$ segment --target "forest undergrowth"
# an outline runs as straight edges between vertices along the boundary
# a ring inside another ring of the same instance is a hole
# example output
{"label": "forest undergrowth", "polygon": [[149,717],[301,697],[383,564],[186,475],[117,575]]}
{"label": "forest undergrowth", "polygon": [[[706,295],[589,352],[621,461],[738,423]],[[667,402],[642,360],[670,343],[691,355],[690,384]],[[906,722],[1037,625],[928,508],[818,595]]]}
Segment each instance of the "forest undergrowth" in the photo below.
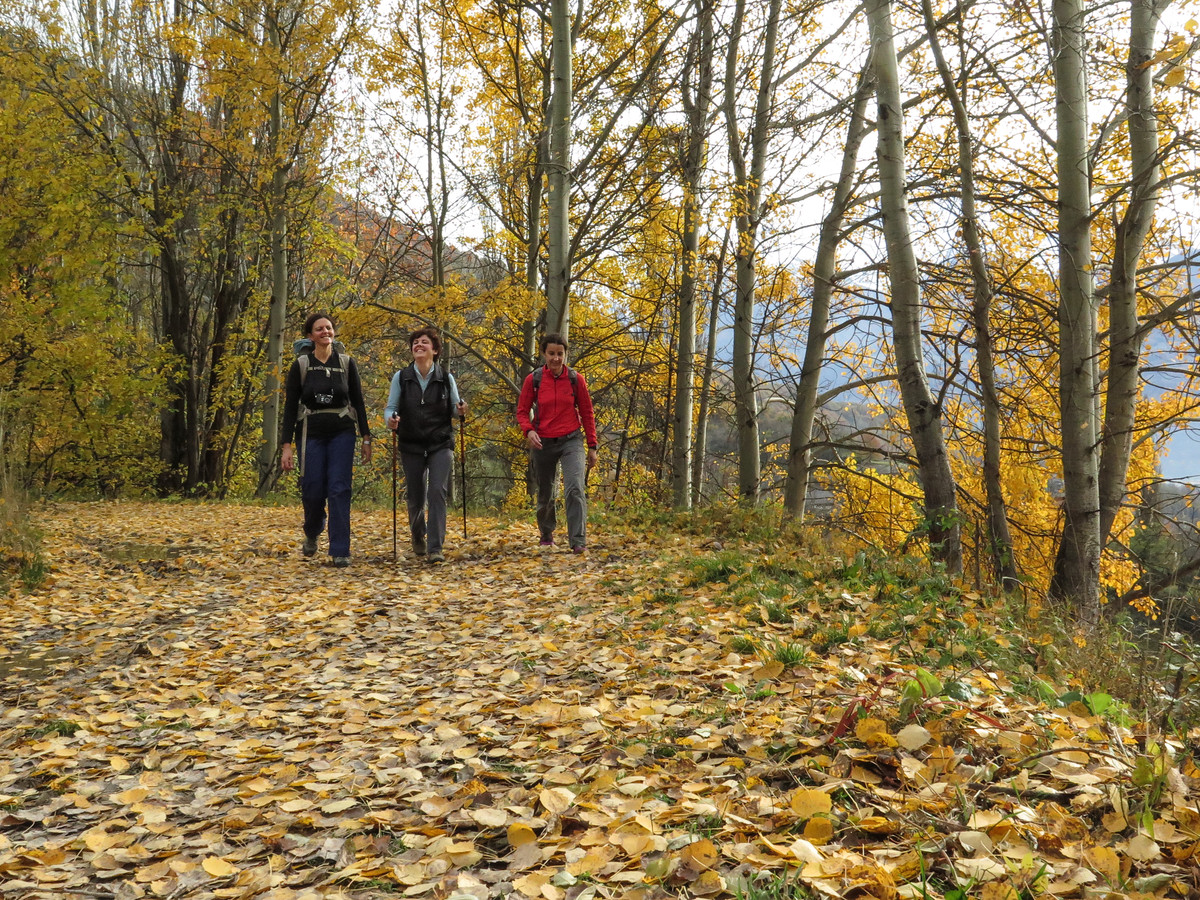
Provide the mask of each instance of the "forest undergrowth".
{"label": "forest undergrowth", "polygon": [[596,516],[586,557],[537,547],[532,521],[471,516],[466,538],[452,521],[445,565],[429,566],[404,551],[393,561],[390,509],[355,513],[354,566],[345,572],[299,556],[298,508],[189,503],[52,503],[33,511],[44,572],[10,579],[0,612],[0,897],[27,898],[477,898],[849,897],[866,898],[1194,897],[1200,889],[1199,724],[1187,646],[1169,656],[1112,629],[1084,640],[1039,604],[961,585],[914,559],[876,559],[829,536],[782,531],[766,517],[735,510],[692,516]]}

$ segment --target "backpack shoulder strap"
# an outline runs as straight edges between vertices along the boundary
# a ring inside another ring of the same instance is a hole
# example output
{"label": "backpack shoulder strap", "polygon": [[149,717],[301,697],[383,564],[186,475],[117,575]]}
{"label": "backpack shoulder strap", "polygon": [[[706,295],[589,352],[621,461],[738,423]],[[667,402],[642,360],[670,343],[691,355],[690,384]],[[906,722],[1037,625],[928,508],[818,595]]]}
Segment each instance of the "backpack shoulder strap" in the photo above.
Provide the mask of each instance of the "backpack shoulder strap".
{"label": "backpack shoulder strap", "polygon": [[[308,347],[301,349],[297,356],[297,360],[299,367],[301,386],[305,383],[307,373],[310,363],[310,359],[308,351],[311,347],[311,341],[308,341]],[[349,363],[351,358],[349,354],[340,349],[337,351],[338,363],[342,370],[345,386],[349,389]],[[298,341],[298,345],[302,343]]]}
{"label": "backpack shoulder strap", "polygon": [[353,419],[355,418],[350,388],[350,379],[349,377],[352,358],[349,353],[339,349],[337,353],[340,367],[342,372],[342,378],[343,386],[346,392],[346,404],[344,414]]}
{"label": "backpack shoulder strap", "polygon": [[[354,418],[353,404],[350,398],[349,368],[352,357],[341,349],[337,349],[337,361],[342,373],[342,380],[347,396],[347,401],[345,407],[335,410],[319,410],[316,412],[335,412],[341,415]],[[305,351],[298,355],[297,362],[299,368],[301,388],[303,388],[310,364],[309,352]],[[305,418],[313,411],[307,410],[301,398],[300,405],[300,417]]]}
{"label": "backpack shoulder strap", "polygon": [[538,412],[539,405],[538,398],[544,369],[544,365],[535,368],[532,374],[532,398],[530,412],[531,423],[537,428]]}
{"label": "backpack shoulder strap", "polygon": [[[534,370],[533,375],[533,388],[535,392],[539,389],[542,379],[545,366],[541,365]],[[577,374],[575,370],[568,366],[566,368],[572,388],[573,394],[577,392]]]}
{"label": "backpack shoulder strap", "polygon": [[[533,398],[532,403],[533,419],[536,423],[536,411],[540,386],[544,373],[545,365],[540,365],[532,372],[532,378]],[[573,400],[577,403],[578,394],[577,389],[577,372],[572,368],[568,366],[566,368],[572,390]]]}

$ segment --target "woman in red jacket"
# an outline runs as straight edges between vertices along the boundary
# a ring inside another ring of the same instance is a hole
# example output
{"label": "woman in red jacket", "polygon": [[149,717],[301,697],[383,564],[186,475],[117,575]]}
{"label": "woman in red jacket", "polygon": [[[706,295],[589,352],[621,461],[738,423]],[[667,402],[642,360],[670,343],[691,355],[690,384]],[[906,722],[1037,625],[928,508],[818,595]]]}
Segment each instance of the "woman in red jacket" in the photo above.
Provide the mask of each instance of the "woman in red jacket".
{"label": "woman in red jacket", "polygon": [[585,552],[587,513],[585,486],[585,472],[596,464],[598,442],[592,403],[584,377],[566,366],[567,342],[561,334],[548,334],[540,341],[545,364],[526,377],[519,397],[516,414],[518,425],[525,434],[537,486],[537,517],[541,546],[553,546],[556,523],[556,492],[559,467],[561,463],[569,546],[574,553]]}

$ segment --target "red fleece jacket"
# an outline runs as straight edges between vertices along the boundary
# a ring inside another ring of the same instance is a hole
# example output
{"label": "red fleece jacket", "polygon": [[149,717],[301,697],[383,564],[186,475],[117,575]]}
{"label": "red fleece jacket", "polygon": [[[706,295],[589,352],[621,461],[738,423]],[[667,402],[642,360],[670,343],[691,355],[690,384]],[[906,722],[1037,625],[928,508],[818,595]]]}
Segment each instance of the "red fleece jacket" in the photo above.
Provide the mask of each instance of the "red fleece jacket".
{"label": "red fleece jacket", "polygon": [[530,417],[534,399],[533,373],[526,377],[519,397],[516,414],[518,425],[525,434],[534,429],[541,438],[556,438],[568,435],[583,426],[588,448],[595,448],[598,444],[593,407],[584,376],[576,371],[576,385],[574,396],[570,379],[565,366],[562,373],[556,378],[547,367],[540,382],[537,403],[537,421],[535,426]]}

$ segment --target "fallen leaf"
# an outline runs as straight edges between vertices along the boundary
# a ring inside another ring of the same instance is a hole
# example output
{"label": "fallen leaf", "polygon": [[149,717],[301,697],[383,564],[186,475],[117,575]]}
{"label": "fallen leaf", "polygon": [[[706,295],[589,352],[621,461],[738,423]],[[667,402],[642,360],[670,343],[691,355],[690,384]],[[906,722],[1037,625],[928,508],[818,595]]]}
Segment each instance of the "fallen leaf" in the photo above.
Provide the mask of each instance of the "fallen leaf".
{"label": "fallen leaf", "polygon": [[801,818],[808,818],[816,815],[829,813],[832,809],[832,801],[830,796],[827,792],[813,789],[800,788],[792,793],[789,805],[792,811]]}
{"label": "fallen leaf", "polygon": [[507,831],[507,839],[510,846],[515,847],[519,847],[525,844],[537,841],[536,834],[531,827],[523,823],[516,822],[508,826]]}
{"label": "fallen leaf", "polygon": [[236,874],[240,869],[224,859],[219,857],[208,857],[203,860],[202,865],[205,872],[212,876],[217,878],[230,876]]}

